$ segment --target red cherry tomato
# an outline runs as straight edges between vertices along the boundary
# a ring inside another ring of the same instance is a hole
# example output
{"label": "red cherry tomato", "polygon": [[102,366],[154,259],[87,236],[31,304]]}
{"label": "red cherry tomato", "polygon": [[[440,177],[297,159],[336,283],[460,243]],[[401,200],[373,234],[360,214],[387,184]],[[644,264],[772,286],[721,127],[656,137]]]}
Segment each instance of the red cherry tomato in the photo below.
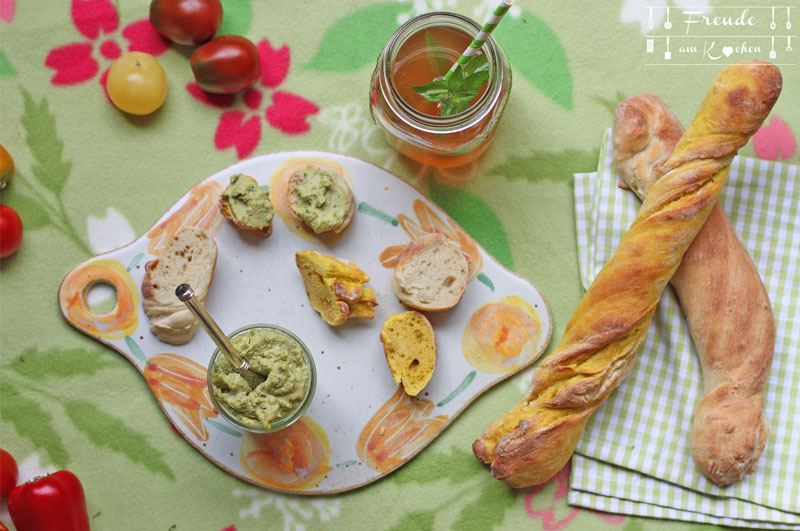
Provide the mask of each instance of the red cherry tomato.
{"label": "red cherry tomato", "polygon": [[6,205],[0,205],[0,258],[4,258],[16,252],[22,242],[23,230],[22,222],[16,211],[12,208]]}
{"label": "red cherry tomato", "polygon": [[258,51],[254,43],[246,38],[236,35],[227,35],[216,38],[192,52],[190,60],[191,67],[198,85],[204,90],[208,92],[225,94],[238,92],[250,86],[258,79],[260,72],[260,59]]}
{"label": "red cherry tomato", "polygon": [[6,499],[11,491],[17,484],[19,474],[17,464],[13,457],[6,451],[0,448],[0,499]]}
{"label": "red cherry tomato", "polygon": [[191,45],[201,44],[211,40],[220,27],[223,16],[223,10],[220,0],[152,0],[150,7],[150,22],[154,29],[167,38],[178,44]]}

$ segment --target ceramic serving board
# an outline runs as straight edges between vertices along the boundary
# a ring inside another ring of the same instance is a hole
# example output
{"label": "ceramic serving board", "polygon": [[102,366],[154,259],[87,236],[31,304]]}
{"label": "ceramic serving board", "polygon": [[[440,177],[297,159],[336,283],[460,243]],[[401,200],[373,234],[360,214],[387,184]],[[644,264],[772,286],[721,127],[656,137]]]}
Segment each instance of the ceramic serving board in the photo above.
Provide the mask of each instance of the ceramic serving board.
{"label": "ceramic serving board", "polygon": [[[217,173],[193,187],[142,236],[125,247],[85,260],[66,275],[59,289],[60,308],[68,323],[124,355],[142,374],[169,420],[188,442],[219,467],[248,482],[274,490],[314,494],[341,492],[372,482],[405,463],[427,445],[474,400],[492,386],[531,364],[547,348],[553,327],[547,302],[533,284],[501,266],[443,211],[405,181],[370,163],[344,155],[316,152],[280,152],[242,161]],[[159,256],[166,243],[182,226],[200,226],[215,236],[219,256],[206,306],[226,333],[252,323],[273,323],[295,332],[311,350],[319,373],[316,394],[306,414],[292,426],[272,434],[243,433],[225,421],[210,402],[206,382],[207,366],[215,346],[201,329],[183,346],[161,343],[151,332],[141,304],[141,286],[147,262]],[[410,398],[395,384],[388,369],[379,336],[383,320],[406,309],[392,293],[390,281],[395,258],[407,243],[429,232],[441,232],[459,242],[470,261],[470,281],[461,302],[449,311],[428,314],[437,338],[438,354],[434,375],[418,398]],[[353,184],[357,209],[351,225],[336,238],[320,239],[289,220],[278,197],[272,235],[267,239],[235,230],[218,212],[219,194],[237,172],[250,175],[266,188],[306,159],[339,164]],[[355,263],[372,278],[365,286],[375,289],[378,302],[373,320],[350,319],[338,328],[327,325],[310,305],[294,260],[296,251],[313,250]],[[111,285],[117,292],[115,307],[107,314],[95,314],[87,302],[87,293],[97,282]]]}

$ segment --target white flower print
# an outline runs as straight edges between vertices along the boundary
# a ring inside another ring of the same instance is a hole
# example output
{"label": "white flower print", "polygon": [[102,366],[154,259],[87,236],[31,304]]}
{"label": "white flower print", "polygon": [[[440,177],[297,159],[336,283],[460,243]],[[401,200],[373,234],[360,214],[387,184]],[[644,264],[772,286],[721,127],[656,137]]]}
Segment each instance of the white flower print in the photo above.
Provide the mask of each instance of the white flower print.
{"label": "white flower print", "polygon": [[[412,8],[409,12],[400,14],[398,17],[398,24],[402,24],[416,16],[433,11],[457,11],[454,9],[457,4],[457,0],[412,0]],[[405,4],[406,0],[396,0]]]}
{"label": "white flower print", "polygon": [[352,103],[341,106],[326,108],[316,118],[321,124],[331,129],[328,146],[331,151],[341,153],[351,153],[354,147],[363,149],[368,154],[373,157],[387,156],[382,166],[389,167],[398,155],[384,142],[380,128],[373,123],[365,111],[362,105]]}
{"label": "white flower print", "polygon": [[243,519],[248,518],[258,519],[261,515],[261,508],[266,507],[274,507],[281,513],[284,531],[305,531],[309,528],[306,526],[314,521],[315,513],[321,522],[327,522],[339,516],[341,500],[316,498],[317,499],[300,500],[273,493],[268,493],[254,489],[241,490],[236,488],[232,493],[235,498],[245,498],[250,500],[250,507],[239,511],[239,517]]}
{"label": "white flower print", "polygon": [[[484,0],[481,4],[473,10],[473,19],[480,24],[482,24],[488,20],[490,16],[498,6],[499,2],[498,0]],[[512,5],[511,7],[505,16],[510,16],[516,18],[520,17],[523,10],[517,5]]]}
{"label": "white flower print", "polygon": [[91,249],[97,254],[118,248],[131,242],[135,236],[130,224],[124,216],[114,208],[108,207],[104,218],[99,218],[89,215],[87,221],[87,230]]}

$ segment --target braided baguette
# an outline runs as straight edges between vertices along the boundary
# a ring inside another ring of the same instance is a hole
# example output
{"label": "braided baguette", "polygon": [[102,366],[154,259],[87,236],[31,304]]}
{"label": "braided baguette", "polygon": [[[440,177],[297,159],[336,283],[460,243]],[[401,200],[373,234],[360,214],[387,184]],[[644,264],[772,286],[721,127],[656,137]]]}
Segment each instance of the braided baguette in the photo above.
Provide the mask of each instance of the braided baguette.
{"label": "braided baguette", "polygon": [[[774,317],[765,287],[748,253],[736,235],[720,204],[716,204],[701,230],[685,254],[671,281],[687,319],[701,365],[705,382],[704,395],[697,405],[692,428],[692,455],[699,469],[718,486],[728,485],[753,472],[766,444],[769,428],[763,414],[764,402],[763,390],[773,356],[775,337]],[[642,200],[646,197],[648,188],[661,177],[660,165],[666,160],[683,131],[679,122],[663,101],[651,94],[640,94],[627,99],[618,105],[615,114],[613,139],[615,165],[621,177]]]}
{"label": "braided baguette", "polygon": [[694,120],[663,167],[664,176],[652,186],[635,220],[580,302],[558,346],[534,371],[531,389],[526,397],[486,429],[482,437],[474,442],[473,451],[480,460],[491,465],[492,475],[516,488],[544,483],[559,471],[571,457],[590,416],[629,373],[663,290],[680,263],[681,258],[708,216],[725,181],[731,159],[756,131],[771,109],[780,92],[782,82],[779,70],[768,63],[753,61],[733,65],[722,71],[712,84]]}

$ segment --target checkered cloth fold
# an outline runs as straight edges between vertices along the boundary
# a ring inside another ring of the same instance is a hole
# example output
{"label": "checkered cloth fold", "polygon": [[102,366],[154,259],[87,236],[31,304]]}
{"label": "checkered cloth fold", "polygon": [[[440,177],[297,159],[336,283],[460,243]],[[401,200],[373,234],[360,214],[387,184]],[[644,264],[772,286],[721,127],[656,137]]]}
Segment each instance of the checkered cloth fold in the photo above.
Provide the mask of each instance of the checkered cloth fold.
{"label": "checkered cloth fold", "polygon": [[[744,527],[800,530],[800,360],[800,208],[800,172],[798,166],[736,156],[731,165],[729,179],[719,199],[762,277],[772,303],[777,330],[774,358],[766,388],[766,416],[771,433],[755,473],[730,486],[718,488],[699,472],[690,456],[690,433],[694,406],[701,396],[702,378],[688,327],[672,287],[666,289],[632,372],[591,419],[573,458],[569,496],[569,503],[608,512]],[[581,280],[586,289],[616,248],[621,237],[633,221],[640,205],[632,192],[618,188],[609,132],[605,132],[597,173],[575,175],[575,205]]]}

